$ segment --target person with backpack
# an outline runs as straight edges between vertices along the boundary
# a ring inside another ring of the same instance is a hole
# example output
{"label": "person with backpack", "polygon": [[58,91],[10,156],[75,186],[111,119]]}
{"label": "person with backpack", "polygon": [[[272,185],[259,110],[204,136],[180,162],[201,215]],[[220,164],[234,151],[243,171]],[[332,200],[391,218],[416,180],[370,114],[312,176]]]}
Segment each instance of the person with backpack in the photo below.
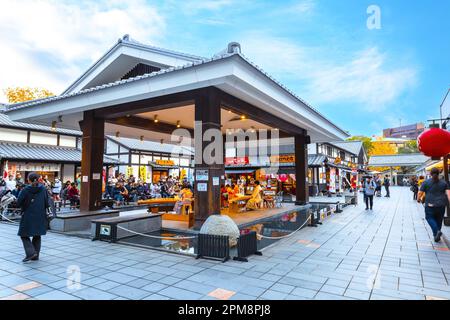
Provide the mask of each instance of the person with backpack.
{"label": "person with backpack", "polygon": [[21,238],[26,255],[22,262],[34,261],[39,260],[41,245],[41,236],[46,235],[48,225],[47,210],[49,207],[49,195],[45,186],[39,183],[39,175],[35,173],[30,173],[28,177],[29,184],[21,191],[17,200],[17,204],[22,210],[22,216],[19,227],[18,234]]}
{"label": "person with backpack", "polygon": [[442,235],[441,228],[446,208],[450,200],[450,187],[448,183],[442,179],[439,178],[439,169],[435,168],[431,168],[431,178],[424,181],[420,187],[417,201],[425,204],[425,218],[432,230],[435,242],[439,242]]}
{"label": "person with backpack", "polygon": [[364,193],[365,197],[366,209],[364,210],[369,210],[369,206],[371,211],[372,209],[373,211],[373,199],[377,185],[376,184],[372,177],[368,177],[364,183]]}

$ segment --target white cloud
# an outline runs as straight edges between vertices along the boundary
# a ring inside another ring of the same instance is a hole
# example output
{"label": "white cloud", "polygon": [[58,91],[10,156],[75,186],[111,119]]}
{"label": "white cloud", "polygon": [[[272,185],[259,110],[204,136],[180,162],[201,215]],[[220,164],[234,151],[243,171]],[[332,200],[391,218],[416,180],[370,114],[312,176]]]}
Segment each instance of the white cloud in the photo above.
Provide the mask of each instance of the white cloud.
{"label": "white cloud", "polygon": [[[123,2],[116,0],[108,1],[104,0],[96,1],[83,0],[75,2],[69,1],[47,1],[22,0],[18,1],[0,1],[0,20],[2,24],[0,31],[0,89],[10,86],[38,86],[47,88],[58,93],[79,76],[90,63],[97,59],[123,35],[127,33],[134,38],[150,43],[155,43],[163,35],[165,28],[165,21],[154,7],[150,6],[143,0],[135,0]],[[5,99],[0,94],[0,102]]]}
{"label": "white cloud", "polygon": [[366,111],[383,111],[389,103],[393,102],[403,93],[414,86],[417,81],[417,73],[414,67],[389,66],[390,57],[386,54],[381,52],[377,47],[371,47],[358,52],[341,55],[324,47],[320,48],[301,46],[286,39],[268,36],[260,33],[254,33],[244,38],[242,42],[243,52],[251,59],[278,78],[282,77],[296,84],[292,89],[313,104],[320,104],[332,102],[350,102],[349,106],[357,104],[363,106]]}

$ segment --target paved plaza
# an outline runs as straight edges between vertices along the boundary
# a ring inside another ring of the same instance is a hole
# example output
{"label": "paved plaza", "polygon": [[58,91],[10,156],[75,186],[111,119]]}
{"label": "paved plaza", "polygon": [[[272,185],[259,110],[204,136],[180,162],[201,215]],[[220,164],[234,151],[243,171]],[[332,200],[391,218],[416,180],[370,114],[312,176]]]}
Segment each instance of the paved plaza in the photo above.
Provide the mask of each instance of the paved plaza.
{"label": "paved plaza", "polygon": [[261,257],[252,255],[248,263],[231,261],[224,263],[150,250],[50,233],[43,240],[43,247],[40,262],[22,264],[23,252],[20,240],[16,235],[17,226],[0,223],[0,299],[252,299],[372,299],[450,299],[450,252],[444,242],[435,245],[425,220],[422,206],[412,201],[412,195],[408,188],[393,187],[390,198],[376,198],[373,212],[364,210],[361,197],[357,207],[348,207],[342,213],[331,216],[317,228],[306,228],[266,249]]}

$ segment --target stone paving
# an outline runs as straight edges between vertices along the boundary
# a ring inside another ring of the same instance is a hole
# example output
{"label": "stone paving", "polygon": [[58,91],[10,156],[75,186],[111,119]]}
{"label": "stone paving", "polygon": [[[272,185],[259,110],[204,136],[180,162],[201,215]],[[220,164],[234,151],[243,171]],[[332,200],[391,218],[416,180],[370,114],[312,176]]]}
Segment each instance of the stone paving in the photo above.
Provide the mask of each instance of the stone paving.
{"label": "stone paving", "polygon": [[20,240],[16,235],[17,226],[0,223],[0,299],[106,299],[251,299],[365,299],[450,299],[450,251],[444,243],[435,244],[425,220],[422,206],[414,202],[408,188],[392,187],[391,198],[375,198],[374,211],[365,211],[361,199],[359,206],[346,208],[343,212],[327,218],[319,228],[306,228],[266,249],[263,256],[252,256],[248,263],[232,261],[223,263],[122,245],[96,241],[52,233],[43,238],[43,247],[40,261],[22,265],[23,251]]}

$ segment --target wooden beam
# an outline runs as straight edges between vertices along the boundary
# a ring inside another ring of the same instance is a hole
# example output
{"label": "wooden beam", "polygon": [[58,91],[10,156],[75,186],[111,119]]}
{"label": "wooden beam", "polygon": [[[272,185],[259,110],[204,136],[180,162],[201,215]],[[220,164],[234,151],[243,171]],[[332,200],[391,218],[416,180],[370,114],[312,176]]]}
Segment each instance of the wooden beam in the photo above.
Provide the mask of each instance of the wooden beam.
{"label": "wooden beam", "polygon": [[309,202],[309,187],[307,183],[308,169],[308,156],[307,145],[309,141],[308,137],[303,135],[295,135],[295,160],[296,182],[296,205],[303,205]]}
{"label": "wooden beam", "polygon": [[102,119],[94,118],[94,111],[84,111],[83,119],[80,123],[80,127],[83,133],[81,170],[82,178],[81,177],[80,207],[80,211],[94,211],[100,209],[102,196],[102,178],[101,180],[103,165],[104,139],[104,120]]}
{"label": "wooden beam", "polygon": [[101,118],[108,119],[120,117],[132,114],[155,111],[183,106],[191,104],[194,104],[195,96],[200,90],[192,90],[188,91],[161,96],[135,101],[114,105],[95,110],[95,118]]}
{"label": "wooden beam", "polygon": [[233,96],[218,89],[215,89],[219,91],[221,101],[223,107],[234,112],[238,114],[244,114],[249,118],[256,121],[271,127],[278,128],[280,131],[280,137],[282,132],[292,135],[306,135],[306,130],[290,123],[264,110]]}
{"label": "wooden beam", "polygon": [[[105,119],[105,122],[112,124],[130,127],[138,129],[146,130],[156,132],[168,134],[172,134],[177,129],[177,126],[172,124],[161,121],[159,120],[156,124],[153,119],[149,119],[136,116],[123,116],[116,118],[109,118]],[[194,130],[190,128],[182,128],[189,131],[193,138]]]}

